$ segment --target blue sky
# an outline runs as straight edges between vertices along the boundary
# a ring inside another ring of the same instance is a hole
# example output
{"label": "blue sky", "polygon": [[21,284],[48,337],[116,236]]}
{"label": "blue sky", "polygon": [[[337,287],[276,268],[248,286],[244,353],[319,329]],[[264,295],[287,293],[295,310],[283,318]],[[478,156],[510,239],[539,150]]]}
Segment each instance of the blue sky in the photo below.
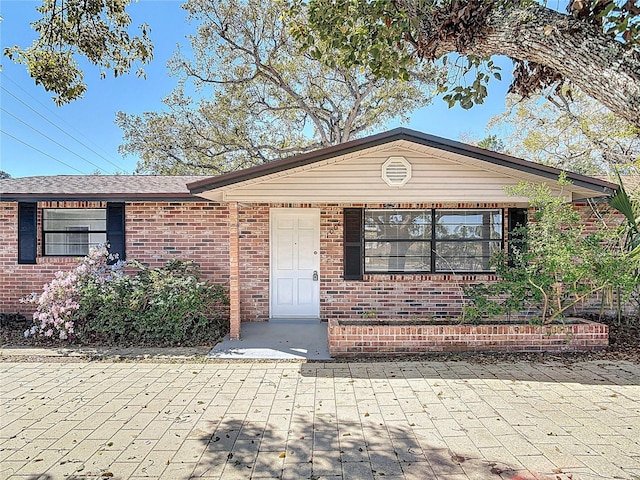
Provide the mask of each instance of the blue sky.
{"label": "blue sky", "polygon": [[[195,31],[196,26],[187,24],[181,0],[141,0],[128,7],[135,27],[145,22],[151,27],[150,35],[155,46],[153,62],[144,67],[148,78],[139,80],[134,74],[114,79],[111,74],[101,80],[99,70],[91,66],[85,67],[85,78],[88,88],[84,98],[62,107],[56,107],[48,93],[34,84],[24,68],[3,57],[0,75],[0,130],[0,168],[15,177],[36,175],[89,174],[98,170],[108,175],[115,172],[132,173],[138,158],[131,156],[123,157],[117,152],[122,140],[122,132],[114,122],[116,112],[137,113],[162,110],[163,105],[161,101],[176,85],[177,79],[168,75],[166,63],[179,45],[188,46],[187,36]],[[492,81],[489,88],[489,98],[486,103],[466,111],[458,107],[449,109],[444,101],[437,99],[429,106],[414,112],[407,126],[416,130],[457,140],[465,133],[482,139],[485,134],[485,125],[490,118],[504,110],[505,94],[509,81],[510,61],[500,61],[504,73],[502,82]],[[3,17],[1,43],[2,48],[15,45],[28,46],[36,36],[29,24],[38,18],[36,10],[41,2],[33,0],[1,0],[0,12]],[[396,122],[387,126],[392,128],[400,125]]]}

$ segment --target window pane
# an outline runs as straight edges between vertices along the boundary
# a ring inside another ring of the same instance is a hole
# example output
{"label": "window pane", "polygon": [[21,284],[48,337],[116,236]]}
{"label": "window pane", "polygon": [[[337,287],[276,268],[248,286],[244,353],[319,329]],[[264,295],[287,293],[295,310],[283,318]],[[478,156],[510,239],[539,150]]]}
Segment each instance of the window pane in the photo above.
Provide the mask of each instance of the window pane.
{"label": "window pane", "polygon": [[45,233],[45,255],[57,255],[84,256],[89,253],[89,248],[106,243],[106,233],[92,233],[86,232],[54,233]]}
{"label": "window pane", "polygon": [[425,271],[430,271],[431,252],[430,242],[374,242],[365,242],[365,267],[367,272],[388,272]]}
{"label": "window pane", "polygon": [[410,272],[429,272],[431,268],[430,261],[430,257],[411,257],[409,256],[404,258],[404,267],[401,271],[400,269],[397,271]]}
{"label": "window pane", "polygon": [[365,216],[365,239],[430,239],[431,235],[431,210],[367,210]]}
{"label": "window pane", "polygon": [[91,231],[106,231],[106,209],[45,209],[43,212],[43,231],[69,230],[69,227],[84,227]]}
{"label": "window pane", "polygon": [[365,272],[370,273],[383,272],[387,272],[389,268],[389,259],[386,257],[365,257]]}
{"label": "window pane", "polygon": [[441,239],[498,239],[502,238],[502,210],[436,210],[436,238]]}
{"label": "window pane", "polygon": [[397,256],[430,256],[430,242],[380,242],[374,241],[365,243],[365,251],[367,256],[386,256],[390,255]]}
{"label": "window pane", "polygon": [[367,273],[386,272],[428,272],[430,269],[430,257],[412,257],[408,256],[404,257],[391,257],[367,257],[365,260],[365,270]]}
{"label": "window pane", "polygon": [[441,272],[452,271],[467,271],[471,272],[480,271],[491,271],[489,264],[491,258],[501,247],[501,241],[486,241],[482,242],[466,241],[460,241],[456,242],[436,242],[436,270]]}

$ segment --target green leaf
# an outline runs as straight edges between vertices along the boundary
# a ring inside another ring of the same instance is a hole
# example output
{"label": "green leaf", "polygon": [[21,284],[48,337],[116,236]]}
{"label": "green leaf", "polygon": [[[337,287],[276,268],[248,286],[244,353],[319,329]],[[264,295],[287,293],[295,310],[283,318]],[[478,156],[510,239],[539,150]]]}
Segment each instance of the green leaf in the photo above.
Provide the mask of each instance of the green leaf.
{"label": "green leaf", "polygon": [[628,222],[634,229],[638,230],[637,213],[632,203],[631,199],[622,184],[620,176],[618,176],[620,183],[620,187],[613,196],[608,199],[608,204],[613,208],[624,215]]}

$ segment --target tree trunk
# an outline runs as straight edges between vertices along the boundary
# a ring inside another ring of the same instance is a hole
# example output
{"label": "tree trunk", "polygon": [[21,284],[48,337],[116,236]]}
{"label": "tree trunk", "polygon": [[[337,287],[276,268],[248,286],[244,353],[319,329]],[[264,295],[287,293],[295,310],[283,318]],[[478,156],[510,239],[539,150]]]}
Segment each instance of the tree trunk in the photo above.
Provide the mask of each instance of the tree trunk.
{"label": "tree trunk", "polygon": [[[458,37],[439,41],[436,52],[438,57],[452,52],[482,56],[503,55],[519,60],[533,62],[552,68],[579,87],[586,93],[635,126],[640,128],[640,55],[601,31],[596,26],[537,4],[532,4],[525,7],[512,6],[506,9],[497,8],[489,13],[484,33],[462,43]],[[418,45],[428,40],[433,17],[426,15],[420,19],[421,31],[418,38]],[[415,0],[409,0],[404,4],[410,4]],[[461,28],[462,34],[469,35]],[[461,43],[464,47],[458,48]]]}

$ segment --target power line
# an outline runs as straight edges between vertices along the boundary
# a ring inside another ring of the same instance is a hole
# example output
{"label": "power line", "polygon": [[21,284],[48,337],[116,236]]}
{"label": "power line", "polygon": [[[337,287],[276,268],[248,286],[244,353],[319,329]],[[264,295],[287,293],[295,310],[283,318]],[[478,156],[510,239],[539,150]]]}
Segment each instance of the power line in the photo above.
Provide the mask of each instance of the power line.
{"label": "power line", "polygon": [[85,158],[63,145],[39,130],[32,126],[15,115],[9,112],[0,106],[0,110],[12,117],[26,126],[54,143],[64,149],[68,151],[82,160],[90,164],[100,170],[108,174],[110,173],[98,165]]}
{"label": "power line", "polygon": [[[119,170],[126,170],[120,165],[115,163],[108,158],[101,154],[72,135],[53,122],[12,93],[3,86],[0,86],[0,88],[38,115],[52,125],[69,137]],[[2,76],[7,79],[35,101],[37,103],[43,107],[47,111],[59,119],[71,128],[75,128],[48,108],[42,103],[25,90],[16,82],[5,74]],[[77,133],[81,135],[86,139],[88,138],[76,129]]]}
{"label": "power line", "polygon": [[[63,133],[75,141],[113,166],[119,170],[124,170],[121,166],[113,162],[101,154],[79,140],[72,135],[61,128],[53,122],[12,93],[3,86],[0,86],[0,88],[31,110],[39,116],[55,127]],[[42,105],[38,100],[31,96],[34,100]],[[9,78],[11,82],[17,85],[13,80]],[[17,87],[24,91],[19,85]],[[51,114],[56,115],[49,110],[48,110]],[[25,90],[25,93],[29,94]]]}
{"label": "power line", "polygon": [[4,134],[13,139],[38,152],[69,168],[81,174],[86,175],[86,173],[81,171],[74,167],[66,163],[35,147],[4,131],[0,129],[0,133]]}

